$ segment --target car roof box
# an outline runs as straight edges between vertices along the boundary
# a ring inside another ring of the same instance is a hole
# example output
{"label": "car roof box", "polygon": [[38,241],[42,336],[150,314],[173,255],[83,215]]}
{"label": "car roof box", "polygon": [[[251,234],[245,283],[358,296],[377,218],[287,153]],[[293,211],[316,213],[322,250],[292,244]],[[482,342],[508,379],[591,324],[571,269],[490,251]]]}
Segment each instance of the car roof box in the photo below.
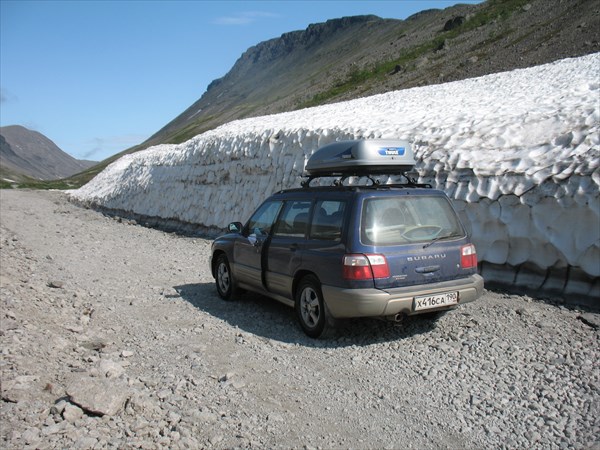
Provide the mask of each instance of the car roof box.
{"label": "car roof box", "polygon": [[347,176],[355,176],[386,174],[390,175],[397,174],[403,174],[411,170],[415,164],[414,154],[411,146],[407,141],[386,139],[374,139],[370,140],[352,140],[335,142],[319,148],[309,159],[305,167],[305,174],[310,177]]}

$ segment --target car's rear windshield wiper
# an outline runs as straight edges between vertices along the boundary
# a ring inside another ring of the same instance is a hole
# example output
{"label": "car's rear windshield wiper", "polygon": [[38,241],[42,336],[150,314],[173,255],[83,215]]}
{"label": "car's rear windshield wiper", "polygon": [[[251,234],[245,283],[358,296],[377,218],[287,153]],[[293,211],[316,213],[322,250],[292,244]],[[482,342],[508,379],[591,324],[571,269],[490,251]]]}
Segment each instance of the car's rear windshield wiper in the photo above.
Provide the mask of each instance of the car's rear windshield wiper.
{"label": "car's rear windshield wiper", "polygon": [[434,243],[441,240],[446,239],[448,239],[458,237],[463,237],[464,235],[456,233],[454,233],[452,234],[443,236],[439,236],[433,239],[424,245],[423,244],[423,248],[426,248],[430,246]]}

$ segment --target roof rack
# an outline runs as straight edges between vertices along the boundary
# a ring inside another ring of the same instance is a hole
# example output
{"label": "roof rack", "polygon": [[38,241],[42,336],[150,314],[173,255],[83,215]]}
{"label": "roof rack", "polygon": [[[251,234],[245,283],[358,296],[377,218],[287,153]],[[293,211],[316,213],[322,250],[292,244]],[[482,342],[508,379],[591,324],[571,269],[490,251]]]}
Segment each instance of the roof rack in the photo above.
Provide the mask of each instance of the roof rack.
{"label": "roof rack", "polygon": [[[414,154],[408,141],[385,139],[361,140],[337,141],[320,148],[308,159],[303,176],[308,178],[301,182],[302,187],[308,188],[313,179],[335,177],[333,186],[343,186],[344,181],[351,177],[367,177],[374,186],[407,187],[432,187],[428,184],[420,184],[406,174],[415,166]],[[403,184],[397,184],[381,185],[379,180],[373,177],[377,175],[402,175],[408,182]]]}

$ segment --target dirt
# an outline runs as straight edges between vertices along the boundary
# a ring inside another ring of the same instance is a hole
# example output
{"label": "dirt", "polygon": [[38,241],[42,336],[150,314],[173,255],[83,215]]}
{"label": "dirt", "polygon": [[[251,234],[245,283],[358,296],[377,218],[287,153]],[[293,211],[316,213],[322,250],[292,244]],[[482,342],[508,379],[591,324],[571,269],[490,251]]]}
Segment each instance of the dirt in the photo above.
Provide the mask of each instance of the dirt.
{"label": "dirt", "polygon": [[600,355],[598,314],[534,299],[487,291],[479,301],[459,308],[436,320],[415,317],[398,324],[368,319],[347,321],[329,340],[316,341],[305,336],[295,321],[293,309],[253,294],[228,303],[218,299],[208,264],[211,240],[162,232],[71,204],[63,192],[1,190],[0,195],[0,245],[1,441],[2,448],[533,448],[591,447],[600,443]]}

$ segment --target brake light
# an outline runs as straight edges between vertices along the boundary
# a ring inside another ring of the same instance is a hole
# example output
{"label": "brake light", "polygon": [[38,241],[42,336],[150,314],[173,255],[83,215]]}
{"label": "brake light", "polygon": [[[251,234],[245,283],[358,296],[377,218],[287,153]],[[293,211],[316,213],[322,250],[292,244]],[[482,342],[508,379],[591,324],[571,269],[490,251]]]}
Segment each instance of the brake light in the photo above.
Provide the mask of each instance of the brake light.
{"label": "brake light", "polygon": [[345,255],[343,259],[343,275],[345,279],[358,280],[366,280],[376,278],[388,278],[390,275],[389,267],[386,259],[384,255],[376,254],[353,254],[349,255]]}
{"label": "brake light", "polygon": [[477,256],[475,247],[472,243],[461,247],[461,268],[465,269],[477,267]]}

